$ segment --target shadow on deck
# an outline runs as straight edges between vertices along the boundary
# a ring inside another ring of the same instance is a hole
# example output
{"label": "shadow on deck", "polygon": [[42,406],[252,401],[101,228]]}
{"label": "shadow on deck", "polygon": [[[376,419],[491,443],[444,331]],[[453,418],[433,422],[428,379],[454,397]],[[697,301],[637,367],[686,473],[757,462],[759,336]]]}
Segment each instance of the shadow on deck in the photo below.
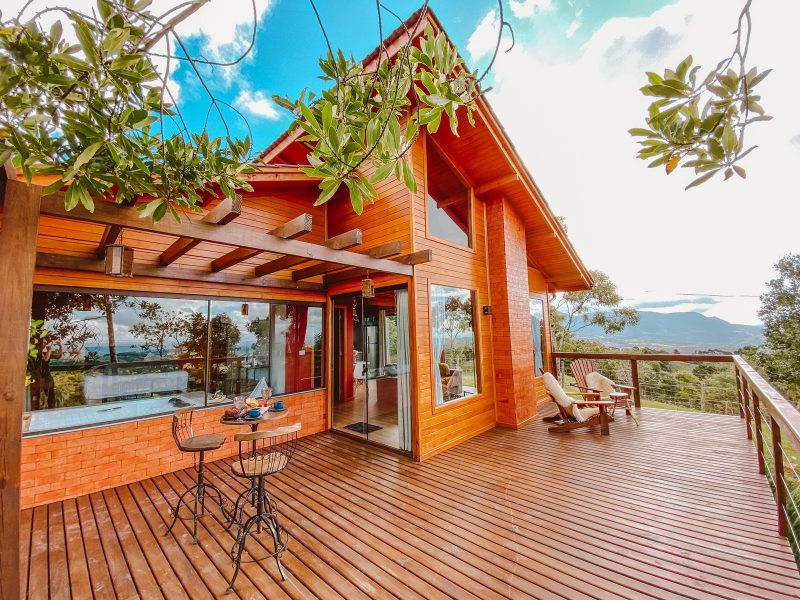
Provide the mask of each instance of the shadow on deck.
{"label": "shadow on deck", "polygon": [[[270,483],[281,519],[293,538],[283,559],[290,578],[282,583],[272,560],[245,565],[231,597],[306,598],[640,598],[798,598],[800,579],[788,542],[777,534],[774,501],[766,479],[757,474],[754,449],[747,442],[740,418],[642,408],[639,429],[624,415],[611,425],[611,436],[602,438],[596,430],[551,435],[540,422],[516,431],[495,429],[419,465],[396,454],[327,433],[301,440],[292,466]],[[119,598],[209,598],[223,596],[232,568],[228,553],[232,542],[216,509],[203,519],[198,546],[191,545],[191,533],[179,522],[174,535],[164,537],[169,507],[194,476],[189,470],[26,511],[22,514],[24,577],[28,597]],[[226,460],[210,464],[210,474],[230,498],[243,486],[230,476]]]}

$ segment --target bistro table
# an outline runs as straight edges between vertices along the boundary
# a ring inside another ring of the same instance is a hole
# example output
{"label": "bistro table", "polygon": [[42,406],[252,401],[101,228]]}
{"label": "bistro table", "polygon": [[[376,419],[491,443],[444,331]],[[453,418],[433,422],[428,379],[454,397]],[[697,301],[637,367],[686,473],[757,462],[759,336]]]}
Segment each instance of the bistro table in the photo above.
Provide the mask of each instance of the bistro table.
{"label": "bistro table", "polygon": [[224,416],[220,418],[220,423],[228,425],[246,425],[250,426],[252,432],[256,432],[260,424],[273,422],[288,416],[292,413],[291,409],[287,408],[280,411],[275,411],[265,410],[260,417],[254,419],[247,417],[240,417],[233,419],[225,418]]}

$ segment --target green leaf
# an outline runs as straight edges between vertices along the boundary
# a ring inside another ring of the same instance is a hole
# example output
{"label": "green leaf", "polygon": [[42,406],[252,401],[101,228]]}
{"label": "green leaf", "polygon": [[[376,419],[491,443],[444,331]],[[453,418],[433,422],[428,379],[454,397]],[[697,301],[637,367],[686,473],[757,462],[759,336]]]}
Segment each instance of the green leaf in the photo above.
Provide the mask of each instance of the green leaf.
{"label": "green leaf", "polygon": [[730,122],[726,122],[724,126],[721,138],[721,142],[722,146],[726,153],[730,153],[735,149],[737,142],[737,138],[732,126],[731,126]]}
{"label": "green leaf", "polygon": [[716,170],[710,171],[702,175],[694,180],[685,187],[685,190],[698,186],[705,182],[709,180],[720,171],[717,168]]}
{"label": "green leaf", "polygon": [[745,179],[746,177],[746,173],[745,169],[740,166],[736,165],[733,165],[733,169],[736,173],[738,175],[742,178]]}
{"label": "green leaf", "polygon": [[84,149],[78,156],[73,163],[72,168],[76,171],[91,160],[103,144],[103,142],[95,142]]}

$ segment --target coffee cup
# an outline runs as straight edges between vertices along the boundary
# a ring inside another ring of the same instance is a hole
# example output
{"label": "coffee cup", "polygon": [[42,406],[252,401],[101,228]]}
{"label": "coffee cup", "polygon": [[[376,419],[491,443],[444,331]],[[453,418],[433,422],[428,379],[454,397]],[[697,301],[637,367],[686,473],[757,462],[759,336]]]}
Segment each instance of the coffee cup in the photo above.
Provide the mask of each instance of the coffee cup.
{"label": "coffee cup", "polygon": [[261,413],[259,408],[258,407],[254,407],[249,410],[247,414],[251,418],[257,418],[261,416]]}
{"label": "coffee cup", "polygon": [[282,410],[286,407],[284,407],[284,402],[281,400],[276,400],[273,405],[273,409],[276,410]]}

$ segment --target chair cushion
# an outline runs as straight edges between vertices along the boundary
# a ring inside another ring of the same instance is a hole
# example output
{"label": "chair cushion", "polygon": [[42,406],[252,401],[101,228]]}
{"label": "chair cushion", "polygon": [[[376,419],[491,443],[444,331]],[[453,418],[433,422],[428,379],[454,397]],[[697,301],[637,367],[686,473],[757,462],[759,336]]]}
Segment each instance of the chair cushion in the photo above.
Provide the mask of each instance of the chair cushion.
{"label": "chair cushion", "polygon": [[278,452],[273,452],[264,455],[260,455],[255,459],[250,459],[246,461],[238,460],[232,464],[232,469],[233,473],[241,477],[252,477],[260,475],[268,475],[282,470],[286,465],[288,461],[287,457],[283,454]]}
{"label": "chair cushion", "polygon": [[616,390],[614,381],[597,372],[591,372],[586,375],[586,385],[590,388],[597,390],[601,392],[601,399],[606,400],[610,399],[610,394],[615,393]]}
{"label": "chair cushion", "polygon": [[573,412],[580,414],[579,422],[584,422],[594,416],[598,414],[600,409],[597,407],[589,407],[580,409],[576,407]]}
{"label": "chair cushion", "polygon": [[181,442],[179,448],[185,452],[194,452],[214,450],[220,448],[225,442],[225,436],[221,434],[201,434],[186,439]]}
{"label": "chair cushion", "polygon": [[563,389],[556,378],[550,372],[545,372],[543,376],[545,387],[556,403],[567,411],[576,421],[581,422],[585,420],[580,410],[575,404],[575,399],[571,398]]}

